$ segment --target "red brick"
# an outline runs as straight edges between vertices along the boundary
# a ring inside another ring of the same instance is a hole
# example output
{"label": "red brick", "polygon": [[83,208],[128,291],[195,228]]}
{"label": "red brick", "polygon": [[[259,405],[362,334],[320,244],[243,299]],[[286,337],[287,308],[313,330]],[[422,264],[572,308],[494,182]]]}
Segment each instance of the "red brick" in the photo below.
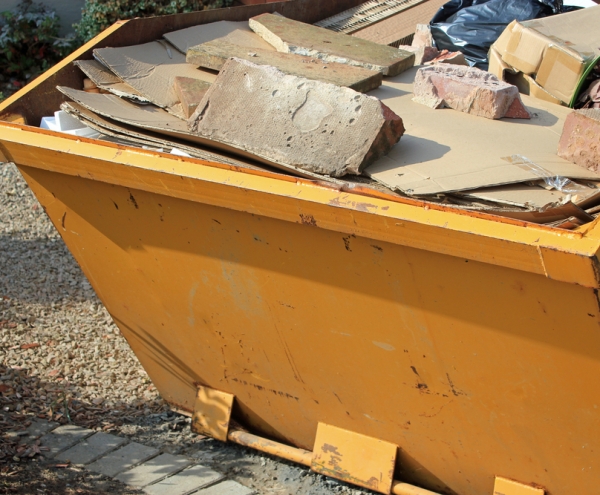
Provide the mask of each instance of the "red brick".
{"label": "red brick", "polygon": [[558,155],[582,167],[593,171],[600,172],[600,109],[587,109],[583,110],[576,110],[569,114],[565,122],[558,149]]}
{"label": "red brick", "polygon": [[466,66],[443,64],[437,64],[432,66],[420,68],[417,72],[414,83],[414,96],[413,100],[433,108],[443,108],[444,106],[467,113],[492,119],[498,119],[503,117],[516,118],[530,118],[530,114],[524,106],[520,98],[518,89],[514,86],[499,80],[496,76],[484,71]]}

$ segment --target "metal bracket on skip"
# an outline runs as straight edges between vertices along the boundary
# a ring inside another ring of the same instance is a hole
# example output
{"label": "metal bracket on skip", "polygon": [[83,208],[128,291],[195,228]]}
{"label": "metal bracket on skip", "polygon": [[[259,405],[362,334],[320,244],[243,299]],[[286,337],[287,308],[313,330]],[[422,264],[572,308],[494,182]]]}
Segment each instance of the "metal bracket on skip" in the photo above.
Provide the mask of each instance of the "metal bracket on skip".
{"label": "metal bracket on skip", "polygon": [[[310,467],[315,472],[388,495],[439,495],[439,494],[416,486],[393,479],[398,448],[395,444],[322,423],[318,424],[313,452],[282,444],[244,431],[230,427],[234,395],[205,387],[199,385],[192,420],[192,430],[197,433],[223,441],[230,441],[269,454]],[[502,478],[496,477],[493,495],[544,495],[544,490]]]}

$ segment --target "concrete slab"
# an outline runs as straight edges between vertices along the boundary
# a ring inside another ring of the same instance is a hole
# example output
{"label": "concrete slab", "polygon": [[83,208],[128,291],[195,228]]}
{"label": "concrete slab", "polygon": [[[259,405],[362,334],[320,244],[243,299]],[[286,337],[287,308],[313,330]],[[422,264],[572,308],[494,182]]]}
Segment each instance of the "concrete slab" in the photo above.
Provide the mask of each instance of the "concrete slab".
{"label": "concrete slab", "polygon": [[193,462],[182,456],[177,456],[164,453],[143,463],[138,466],[123,472],[114,477],[116,479],[136,488],[141,488],[161,480],[166,477],[181,471]]}
{"label": "concrete slab", "polygon": [[382,72],[383,75],[394,76],[413,66],[414,62],[414,54],[401,50],[319,27],[288,19],[279,15],[263,14],[250,19],[249,24],[250,28],[281,52],[298,54],[318,58],[326,62],[337,62]]}
{"label": "concrete slab", "polygon": [[144,490],[148,495],[186,495],[224,479],[223,475],[207,467],[199,465],[195,465],[188,468],[179,473],[169,477],[159,482],[146,487]]}
{"label": "concrete slab", "polygon": [[261,66],[236,58],[228,60],[188,123],[191,133],[237,151],[251,154],[261,160],[279,167],[338,177],[347,174],[359,174],[363,168],[390,149],[400,138],[404,130],[402,120],[377,99],[357,92],[351,89],[322,82],[285,74],[272,66]]}
{"label": "concrete slab", "polygon": [[249,495],[255,493],[255,491],[236,482],[229,480],[227,480],[222,482],[204,489],[197,492],[196,491],[197,495]]}
{"label": "concrete slab", "polygon": [[94,433],[93,430],[83,428],[72,425],[63,425],[55,429],[41,438],[41,445],[47,447],[49,450],[44,455],[48,457],[51,457],[69,448]]}
{"label": "concrete slab", "polygon": [[113,477],[119,473],[126,470],[155,456],[159,453],[158,449],[151,447],[145,446],[135,442],[131,442],[123,447],[108,454],[87,466],[88,470]]}
{"label": "concrete slab", "polygon": [[344,64],[327,62],[312,57],[308,57],[286,53],[256,49],[249,49],[219,39],[190,48],[187,53],[186,61],[197,66],[214,70],[220,70],[226,61],[232,57],[247,60],[258,65],[269,65],[277,68],[286,74],[293,75],[326,82],[340,86],[349,87],[360,92],[367,92],[380,86],[382,82],[382,76],[380,72]]}
{"label": "concrete slab", "polygon": [[47,420],[35,419],[32,423],[26,430],[30,438],[31,437],[38,437],[43,435],[55,429],[59,426],[59,423],[46,421]]}
{"label": "concrete slab", "polygon": [[69,461],[73,464],[88,464],[94,461],[100,457],[117,448],[127,442],[127,440],[116,436],[101,432],[98,432],[59,454],[56,459],[62,461]]}

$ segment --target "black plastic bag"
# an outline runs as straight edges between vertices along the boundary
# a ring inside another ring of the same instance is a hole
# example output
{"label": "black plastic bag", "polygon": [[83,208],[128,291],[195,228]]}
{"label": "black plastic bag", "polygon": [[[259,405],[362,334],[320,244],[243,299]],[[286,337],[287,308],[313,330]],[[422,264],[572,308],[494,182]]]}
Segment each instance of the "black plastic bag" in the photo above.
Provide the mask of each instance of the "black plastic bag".
{"label": "black plastic bag", "polygon": [[488,53],[489,49],[511,21],[516,20],[521,21],[543,17],[563,12],[562,0],[452,0],[441,7],[430,22],[431,31],[437,48],[463,52],[468,63],[484,70],[488,68]]}

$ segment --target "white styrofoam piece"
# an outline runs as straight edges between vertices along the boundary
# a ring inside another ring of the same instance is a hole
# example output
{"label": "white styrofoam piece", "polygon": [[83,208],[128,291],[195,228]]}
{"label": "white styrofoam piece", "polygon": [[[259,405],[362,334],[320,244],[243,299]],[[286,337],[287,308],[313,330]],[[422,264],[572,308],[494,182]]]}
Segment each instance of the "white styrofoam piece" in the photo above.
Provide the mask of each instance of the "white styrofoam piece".
{"label": "white styrofoam piece", "polygon": [[40,128],[56,131],[58,131],[59,130],[57,126],[55,117],[51,117],[47,116],[48,117],[42,117]]}
{"label": "white styrofoam piece", "polygon": [[170,154],[176,155],[178,156],[191,157],[191,155],[187,153],[176,148],[172,148]]}
{"label": "white styrofoam piece", "polygon": [[86,127],[82,122],[72,116],[61,110],[54,113],[57,126],[59,131],[70,131],[78,129],[81,129]]}

